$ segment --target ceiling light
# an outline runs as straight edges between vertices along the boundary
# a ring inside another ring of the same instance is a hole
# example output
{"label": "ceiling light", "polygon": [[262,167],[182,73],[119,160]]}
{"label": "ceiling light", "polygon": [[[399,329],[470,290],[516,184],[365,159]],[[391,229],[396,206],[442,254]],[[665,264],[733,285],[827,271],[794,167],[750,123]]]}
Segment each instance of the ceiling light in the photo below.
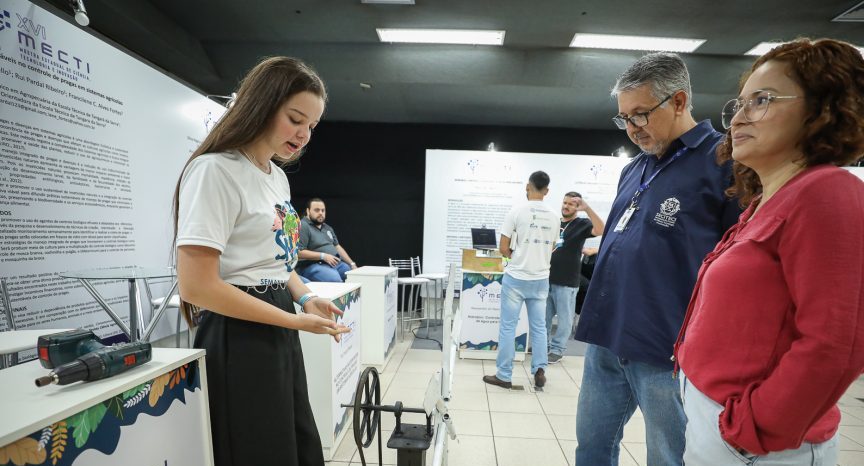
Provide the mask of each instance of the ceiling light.
{"label": "ceiling light", "polygon": [[85,27],[89,25],[89,18],[85,7],[82,0],[69,0],[70,5],[73,9],[75,21],[81,26]]}
{"label": "ceiling light", "polygon": [[503,45],[505,31],[477,30],[422,29],[387,29],[377,28],[380,42],[456,44],[479,45]]}
{"label": "ceiling light", "polygon": [[569,47],[609,49],[654,51],[662,51],[686,53],[693,52],[707,40],[701,39],[690,39],[659,37],[637,36],[602,34],[588,34],[576,33]]}
{"label": "ceiling light", "polygon": [[629,158],[631,156],[629,152],[624,146],[621,146],[615,150],[612,154],[612,156],[617,157]]}
{"label": "ceiling light", "polygon": [[[745,53],[745,55],[756,56],[761,56],[765,54],[774,48],[781,45],[785,44],[787,42],[761,42],[755,46]],[[852,44],[863,56],[864,54],[864,47],[858,47]]]}
{"label": "ceiling light", "polygon": [[237,96],[236,92],[234,92],[229,95],[206,95],[205,97],[212,99],[217,101],[228,108],[233,107]]}
{"label": "ceiling light", "polygon": [[755,46],[745,53],[745,55],[755,56],[759,56],[763,55],[768,52],[772,49],[776,47],[785,43],[786,42],[761,42]]}

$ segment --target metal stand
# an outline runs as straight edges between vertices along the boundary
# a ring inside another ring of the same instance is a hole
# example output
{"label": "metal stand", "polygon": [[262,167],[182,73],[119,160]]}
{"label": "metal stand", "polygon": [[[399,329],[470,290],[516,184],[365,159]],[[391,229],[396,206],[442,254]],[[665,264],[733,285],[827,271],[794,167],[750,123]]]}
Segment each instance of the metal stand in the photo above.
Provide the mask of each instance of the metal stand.
{"label": "metal stand", "polygon": [[[358,381],[353,404],[345,404],[341,406],[353,408],[353,422],[354,436],[362,464],[366,465],[363,449],[369,446],[374,439],[376,429],[378,436],[378,449],[379,465],[383,465],[382,454],[380,415],[381,411],[394,413],[396,420],[395,429],[387,444],[388,448],[397,450],[397,466],[426,466],[426,451],[431,445],[434,434],[432,423],[432,414],[420,408],[405,408],[399,400],[393,406],[380,404],[380,382],[377,370],[373,367],[368,367],[362,373]],[[401,419],[402,412],[421,413],[426,416],[426,425],[402,424]]]}
{"label": "metal stand", "polygon": [[130,341],[149,341],[151,335],[155,329],[156,324],[164,313],[169,304],[169,298],[176,290],[178,285],[177,278],[173,279],[171,287],[166,298],[155,311],[149,325],[144,325],[139,286],[135,278],[127,278],[130,314],[130,326],[126,326],[120,317],[110,306],[87,278],[77,278],[82,285],[102,308],[128,337]]}

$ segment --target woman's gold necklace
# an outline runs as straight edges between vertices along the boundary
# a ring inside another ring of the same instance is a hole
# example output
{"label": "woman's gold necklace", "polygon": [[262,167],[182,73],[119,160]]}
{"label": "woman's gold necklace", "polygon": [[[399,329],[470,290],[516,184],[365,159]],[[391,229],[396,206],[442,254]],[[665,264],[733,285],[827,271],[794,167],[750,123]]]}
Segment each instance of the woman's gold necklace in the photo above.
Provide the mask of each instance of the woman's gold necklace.
{"label": "woman's gold necklace", "polygon": [[241,154],[245,156],[248,160],[265,173],[270,174],[271,168],[269,162],[267,164],[263,165],[256,159],[250,156],[242,149],[238,149]]}

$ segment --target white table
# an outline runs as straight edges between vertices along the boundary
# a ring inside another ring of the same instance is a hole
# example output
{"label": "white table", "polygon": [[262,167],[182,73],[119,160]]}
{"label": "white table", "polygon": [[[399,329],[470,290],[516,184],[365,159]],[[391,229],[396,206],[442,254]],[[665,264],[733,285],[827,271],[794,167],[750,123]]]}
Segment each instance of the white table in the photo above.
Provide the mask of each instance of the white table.
{"label": "white table", "polygon": [[[423,278],[429,280],[430,284],[426,286],[423,295],[426,300],[433,298],[434,312],[434,319],[442,319],[443,308],[442,295],[446,285],[447,273],[423,273],[415,275],[415,278]],[[428,300],[427,303],[424,307],[426,309],[427,317],[429,316]],[[428,330],[428,318],[427,320],[427,332]]]}
{"label": "white table", "polygon": [[363,310],[363,325],[360,333],[361,345],[361,364],[375,367],[381,373],[392,354],[392,350],[395,344],[397,315],[398,293],[397,277],[399,270],[393,267],[365,266],[347,272],[346,282],[360,284],[364,303]]}
{"label": "white table", "polygon": [[[152,361],[113,377],[93,382],[38,388],[33,384],[35,379],[48,373],[36,360],[0,372],[0,441],[0,448],[15,443],[18,448],[33,449],[39,445],[43,447],[37,454],[46,458],[37,464],[52,465],[52,455],[60,455],[57,465],[94,466],[182,464],[192,466],[212,465],[213,461],[205,367],[203,350],[154,348]],[[110,455],[99,449],[110,448]]]}
{"label": "white table", "polygon": [[351,422],[351,409],[341,407],[341,404],[352,404],[360,371],[361,313],[361,293],[360,284],[312,282],[306,285],[321,297],[333,301],[344,313],[337,321],[351,328],[352,332],[343,335],[339,344],[330,336],[299,332],[303,351],[310,402],[322,444],[325,460],[331,460],[346,431],[350,430]]}

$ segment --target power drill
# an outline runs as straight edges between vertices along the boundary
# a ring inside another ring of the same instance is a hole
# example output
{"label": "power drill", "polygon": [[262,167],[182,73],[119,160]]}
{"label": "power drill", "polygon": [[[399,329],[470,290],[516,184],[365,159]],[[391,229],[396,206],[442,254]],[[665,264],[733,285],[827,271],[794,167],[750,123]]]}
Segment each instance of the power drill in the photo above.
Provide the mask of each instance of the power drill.
{"label": "power drill", "polygon": [[104,346],[92,331],[81,329],[68,331],[39,337],[37,347],[40,362],[43,367],[54,370],[48,375],[35,380],[38,388],[52,383],[64,385],[79,381],[94,381],[121,373],[150,361],[152,357],[152,345],[147,342],[135,342]]}

